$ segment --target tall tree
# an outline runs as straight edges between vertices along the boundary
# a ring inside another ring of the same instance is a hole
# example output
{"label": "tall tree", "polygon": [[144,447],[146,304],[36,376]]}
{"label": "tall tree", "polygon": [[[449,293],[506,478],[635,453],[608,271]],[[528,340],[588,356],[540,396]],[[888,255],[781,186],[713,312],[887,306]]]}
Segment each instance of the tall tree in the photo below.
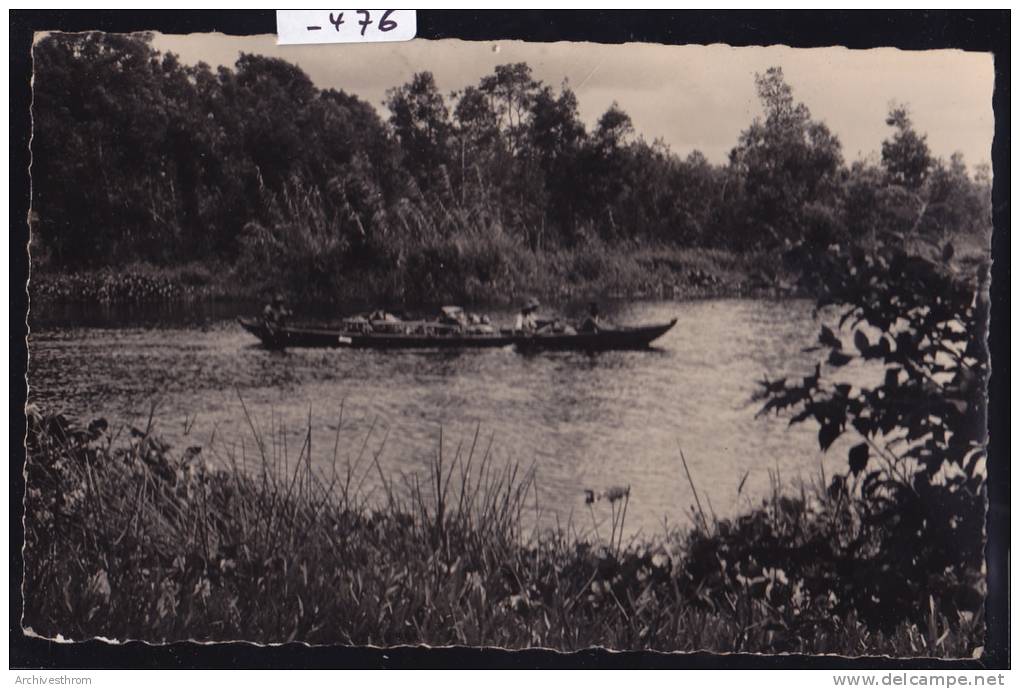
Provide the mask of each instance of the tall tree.
{"label": "tall tree", "polygon": [[578,115],[578,102],[574,92],[565,85],[557,96],[550,86],[541,87],[532,100],[528,147],[543,178],[545,213],[569,242],[575,231],[577,207],[580,201],[577,180],[580,150],[585,138],[585,128]]}
{"label": "tall tree", "polygon": [[235,74],[232,81],[234,108],[240,110],[245,154],[256,165],[259,184],[277,192],[292,176],[304,174],[310,151],[310,142],[305,133],[311,103],[317,95],[317,91],[309,78],[300,68],[280,59],[242,53],[236,64]]}
{"label": "tall tree", "polygon": [[961,153],[957,152],[952,155],[948,163],[938,159],[932,166],[925,184],[926,211],[919,225],[918,231],[941,242],[958,233],[976,234],[991,227],[990,189],[978,185],[971,179]]}
{"label": "tall tree", "polygon": [[414,74],[410,83],[387,91],[386,104],[391,113],[390,121],[403,149],[405,165],[423,191],[431,188],[435,180],[435,175],[439,168],[447,164],[451,127],[448,108],[431,72],[424,71]]}
{"label": "tall tree", "polygon": [[614,101],[611,105],[599,118],[594,135],[596,144],[609,152],[619,148],[627,143],[628,138],[633,134],[634,128],[630,116]]}
{"label": "tall tree", "polygon": [[36,228],[39,239],[56,262],[101,263],[142,250],[148,258],[160,259],[175,240],[162,232],[150,237],[146,232],[162,224],[165,209],[161,200],[167,192],[167,179],[174,178],[160,147],[167,133],[167,116],[157,53],[151,48],[149,36],[127,36],[94,32],[81,34],[52,34],[34,46],[37,75],[33,106],[33,207],[38,217]]}
{"label": "tall tree", "polygon": [[497,124],[505,136],[508,150],[515,156],[526,133],[526,119],[529,115],[532,101],[540,87],[540,83],[533,78],[531,68],[525,63],[520,63],[497,65],[493,74],[483,77],[478,89],[490,99],[492,109],[497,114]]}
{"label": "tall tree", "polygon": [[741,185],[743,215],[738,243],[746,247],[775,244],[783,240],[800,241],[809,229],[803,221],[804,211],[809,204],[834,205],[840,188],[842,164],[841,144],[824,123],[813,120],[807,106],[794,100],[792,90],[786,82],[781,67],[771,67],[763,74],[756,74],[755,79],[758,95],[764,110],[764,119],[756,118],[748,129],[742,132],[737,145],[730,153],[730,164],[737,174]]}
{"label": "tall tree", "polygon": [[607,239],[621,238],[635,229],[621,224],[617,205],[627,184],[625,177],[630,169],[631,151],[628,146],[634,130],[630,116],[615,102],[601,115],[585,148],[582,166],[584,173],[583,182],[588,212],[596,230]]}
{"label": "tall tree", "polygon": [[927,144],[927,135],[920,135],[915,131],[907,107],[898,106],[891,109],[885,123],[895,130],[891,138],[882,142],[882,162],[890,182],[915,191],[921,188],[928,176],[934,162]]}
{"label": "tall tree", "polygon": [[471,86],[453,94],[456,104],[453,115],[455,144],[453,168],[459,193],[460,206],[466,206],[470,199],[481,205],[490,205],[494,186],[498,186],[505,172],[504,166],[495,164],[502,154],[498,118],[489,98],[478,88]]}

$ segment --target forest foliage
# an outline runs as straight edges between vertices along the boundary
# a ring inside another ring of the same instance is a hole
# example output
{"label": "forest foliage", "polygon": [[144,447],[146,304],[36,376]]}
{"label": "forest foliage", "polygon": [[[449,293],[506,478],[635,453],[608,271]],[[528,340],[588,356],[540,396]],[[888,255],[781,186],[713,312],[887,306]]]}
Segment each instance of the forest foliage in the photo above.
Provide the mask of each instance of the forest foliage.
{"label": "forest foliage", "polygon": [[869,241],[882,231],[931,238],[990,231],[990,176],[986,167],[971,173],[959,154],[946,161],[935,157],[904,106],[892,106],[880,158],[846,162],[838,137],[796,100],[779,67],[754,76],[763,111],[741,134],[725,164],[712,164],[697,150],[684,157],[639,135],[625,111],[614,103],[590,129],[580,118],[578,98],[566,82],[557,88],[539,81],[526,63],[500,65],[477,83],[444,95],[429,71],[387,91],[384,112],[344,90],[318,88],[299,67],[276,58],[242,53],[233,68],[183,64],[175,55],[153,49],[150,35],[50,34],[35,45],[33,160],[33,261],[40,270],[88,270],[139,262],[166,267],[204,261],[308,292],[314,284],[330,290],[366,271],[393,276],[406,292],[449,278],[495,288],[511,272],[506,263],[595,243],[630,253],[641,247],[676,247],[751,252]]}

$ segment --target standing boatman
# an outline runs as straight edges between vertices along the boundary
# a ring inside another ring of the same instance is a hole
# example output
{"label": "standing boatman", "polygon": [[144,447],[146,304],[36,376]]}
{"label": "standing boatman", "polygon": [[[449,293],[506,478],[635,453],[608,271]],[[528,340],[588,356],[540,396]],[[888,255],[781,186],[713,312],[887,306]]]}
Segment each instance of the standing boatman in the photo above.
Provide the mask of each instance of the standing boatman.
{"label": "standing boatman", "polygon": [[599,308],[597,303],[591,302],[589,305],[589,312],[578,327],[578,332],[595,333],[601,329],[601,320]]}

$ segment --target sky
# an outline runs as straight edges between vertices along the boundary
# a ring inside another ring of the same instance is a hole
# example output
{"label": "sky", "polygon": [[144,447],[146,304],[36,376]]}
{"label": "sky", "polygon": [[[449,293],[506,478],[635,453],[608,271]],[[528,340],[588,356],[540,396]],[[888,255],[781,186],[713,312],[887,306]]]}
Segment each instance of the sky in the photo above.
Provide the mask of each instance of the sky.
{"label": "sky", "polygon": [[713,162],[723,163],[742,130],[761,112],[754,89],[754,74],[776,65],[782,67],[795,99],[806,104],[815,119],[823,120],[840,139],[847,161],[877,155],[890,130],[883,121],[892,103],[908,105],[916,130],[927,134],[929,146],[936,156],[947,158],[959,150],[970,166],[990,161],[994,120],[991,102],[994,75],[992,54],[954,50],[906,51],[895,49],[850,50],[843,48],[804,49],[784,47],[673,46],[656,44],[532,43],[517,41],[479,42],[415,39],[409,42],[345,45],[277,46],[273,35],[238,37],[217,34],[155,35],[154,48],[175,53],[185,62],[233,66],[241,51],[279,57],[299,65],[320,88],[337,88],[359,96],[388,116],[382,104],[387,89],[408,82],[415,71],[431,71],[444,95],[476,83],[499,64],[527,61],[535,77],[557,88],[566,80],[578,97],[580,116],[590,128],[615,100],[630,116],[636,131],[647,140],[662,139],[680,156],[698,149]]}

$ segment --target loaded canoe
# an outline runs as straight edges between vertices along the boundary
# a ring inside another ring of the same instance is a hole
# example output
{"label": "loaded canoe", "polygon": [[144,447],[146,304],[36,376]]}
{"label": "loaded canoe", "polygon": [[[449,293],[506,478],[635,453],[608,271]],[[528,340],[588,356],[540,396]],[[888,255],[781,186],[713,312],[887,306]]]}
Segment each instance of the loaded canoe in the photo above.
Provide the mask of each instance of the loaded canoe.
{"label": "loaded canoe", "polygon": [[677,322],[675,318],[667,323],[639,326],[602,329],[596,332],[532,334],[519,334],[514,337],[514,345],[520,350],[574,350],[591,351],[634,350],[648,348],[652,342],[668,332]]}
{"label": "loaded canoe", "polygon": [[272,328],[259,319],[238,318],[239,325],[263,342],[264,346],[274,349],[297,348],[444,349],[498,347],[514,346],[522,350],[569,350],[598,351],[644,349],[675,325],[676,319],[664,324],[606,329],[591,333],[555,333],[525,334],[504,330],[498,332],[473,334],[456,331],[440,331],[433,334],[419,334],[363,332],[285,326]]}

